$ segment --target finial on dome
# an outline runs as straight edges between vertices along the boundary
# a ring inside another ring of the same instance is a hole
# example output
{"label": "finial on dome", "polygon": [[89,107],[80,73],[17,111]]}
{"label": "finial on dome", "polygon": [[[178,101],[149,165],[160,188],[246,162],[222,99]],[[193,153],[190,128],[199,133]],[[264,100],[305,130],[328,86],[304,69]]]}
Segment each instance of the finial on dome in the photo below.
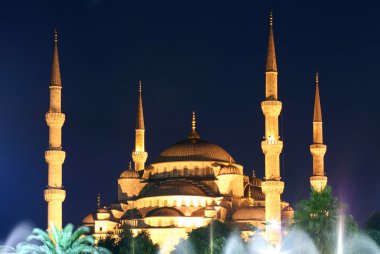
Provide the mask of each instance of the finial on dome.
{"label": "finial on dome", "polygon": [[188,136],[189,139],[198,139],[200,138],[197,132],[196,131],[196,114],[194,110],[192,113],[192,128],[191,132]]}
{"label": "finial on dome", "polygon": [[248,188],[248,204],[249,206],[253,206],[254,204],[251,192],[251,186],[249,183]]}
{"label": "finial on dome", "polygon": [[196,114],[194,110],[192,113],[192,130],[195,131],[196,129]]}
{"label": "finial on dome", "polygon": [[97,198],[97,206],[99,210],[101,206],[101,195],[102,194],[98,193]]}
{"label": "finial on dome", "polygon": [[131,170],[132,170],[132,162],[130,160],[128,169]]}
{"label": "finial on dome", "polygon": [[255,178],[256,178],[255,170],[252,170],[252,177]]}

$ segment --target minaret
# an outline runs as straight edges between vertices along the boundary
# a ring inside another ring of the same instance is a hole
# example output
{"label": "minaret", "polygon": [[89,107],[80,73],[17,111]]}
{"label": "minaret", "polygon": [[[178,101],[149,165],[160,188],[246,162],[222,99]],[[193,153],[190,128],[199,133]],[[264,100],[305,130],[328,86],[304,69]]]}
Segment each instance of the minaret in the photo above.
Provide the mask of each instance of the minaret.
{"label": "minaret", "polygon": [[284,182],[281,181],[280,172],[280,154],[283,147],[283,143],[280,139],[278,127],[278,118],[282,108],[282,103],[278,100],[277,85],[277,67],[273,31],[272,12],[270,15],[270,25],[266,69],[266,99],[260,104],[265,117],[265,135],[264,139],[261,143],[262,150],[265,155],[265,181],[262,182],[262,190],[265,195],[266,233],[267,240],[273,244],[277,245],[281,240],[281,195],[284,189]]}
{"label": "minaret", "polygon": [[143,170],[145,167],[145,163],[147,159],[148,155],[148,154],[145,150],[145,129],[143,112],[142,95],[142,84],[140,80],[138,82],[138,92],[139,94],[138,105],[136,122],[135,135],[135,148],[133,152],[132,151],[132,156],[135,166],[135,170],[138,171]]}
{"label": "minaret", "polygon": [[50,90],[50,103],[49,110],[45,116],[46,121],[49,128],[49,149],[45,153],[45,159],[48,165],[48,185],[44,192],[44,196],[45,200],[48,204],[48,226],[50,229],[53,223],[57,229],[62,229],[62,204],[65,198],[66,194],[65,190],[63,190],[62,181],[62,165],[65,159],[65,153],[62,149],[62,127],[65,121],[65,115],[61,111],[61,78],[59,64],[57,42],[58,44],[58,35],[55,30],[54,37],[54,51],[50,84],[49,88]]}
{"label": "minaret", "polygon": [[317,72],[316,75],[316,87],[314,108],[313,127],[313,143],[310,147],[310,150],[313,157],[313,174],[310,178],[310,182],[313,189],[320,192],[324,189],[327,183],[327,178],[324,171],[324,156],[327,150],[327,146],[323,144],[323,127],[321,105],[320,101],[319,86],[319,77]]}

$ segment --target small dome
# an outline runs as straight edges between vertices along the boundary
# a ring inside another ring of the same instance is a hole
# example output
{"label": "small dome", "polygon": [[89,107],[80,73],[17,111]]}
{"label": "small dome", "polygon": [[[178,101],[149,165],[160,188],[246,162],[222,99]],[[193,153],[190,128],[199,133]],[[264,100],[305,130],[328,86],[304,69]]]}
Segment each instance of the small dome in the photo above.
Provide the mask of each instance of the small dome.
{"label": "small dome", "polygon": [[283,211],[281,212],[294,212],[293,208],[289,206],[287,206],[281,210]]}
{"label": "small dome", "polygon": [[121,218],[120,220],[127,220],[138,219],[142,218],[141,212],[136,209],[129,209],[131,210],[127,210]]}
{"label": "small dome", "polygon": [[160,153],[160,154],[156,159],[154,163],[170,162],[181,161],[209,161],[228,162],[231,160],[232,164],[235,162],[229,154],[221,147],[217,145],[201,139],[197,138],[189,138],[172,145]]}
{"label": "small dome", "polygon": [[97,213],[110,213],[108,212],[110,211],[105,208],[99,208],[97,211]]}
{"label": "small dome", "polygon": [[261,221],[265,221],[265,211],[264,207],[258,206],[246,206],[248,207],[244,207],[240,208],[233,213],[232,218],[235,221],[243,221],[252,220]]}
{"label": "small dome", "polygon": [[146,197],[163,196],[176,195],[180,195],[201,196],[206,196],[206,195],[203,190],[196,186],[192,184],[184,182],[176,181],[174,182],[168,182],[160,185],[150,190],[144,195],[142,196]]}
{"label": "small dome", "polygon": [[135,179],[141,178],[140,177],[137,171],[130,169],[126,169],[128,170],[123,171],[120,176],[119,178],[122,179],[129,179],[127,178],[132,179],[130,178]]}
{"label": "small dome", "polygon": [[163,208],[159,208],[151,211],[147,213],[146,217],[182,217],[184,216],[181,212],[174,208],[165,207]]}
{"label": "small dome", "polygon": [[248,193],[249,190],[251,190],[251,197],[254,199],[252,200],[261,201],[265,200],[265,195],[262,191],[261,187],[256,186],[252,186],[249,188],[245,188],[244,192],[244,196],[247,197],[249,196]]}
{"label": "small dome", "polygon": [[232,174],[239,174],[240,176],[240,170],[235,166],[231,164],[229,164],[223,167],[222,168],[219,173],[219,175]]}
{"label": "small dome", "polygon": [[95,218],[94,214],[90,214],[88,215],[82,220],[83,224],[93,224],[95,222]]}

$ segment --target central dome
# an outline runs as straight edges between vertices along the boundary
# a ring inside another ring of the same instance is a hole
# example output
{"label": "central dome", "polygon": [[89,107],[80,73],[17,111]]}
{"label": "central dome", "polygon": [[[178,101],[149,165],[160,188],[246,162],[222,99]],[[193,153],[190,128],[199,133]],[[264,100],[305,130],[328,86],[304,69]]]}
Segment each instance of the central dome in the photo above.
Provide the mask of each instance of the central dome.
{"label": "central dome", "polygon": [[154,162],[155,163],[167,162],[184,161],[205,161],[228,162],[235,163],[234,159],[230,155],[229,153],[225,151],[222,147],[199,138],[192,138],[190,137],[172,145],[163,151],[159,155]]}

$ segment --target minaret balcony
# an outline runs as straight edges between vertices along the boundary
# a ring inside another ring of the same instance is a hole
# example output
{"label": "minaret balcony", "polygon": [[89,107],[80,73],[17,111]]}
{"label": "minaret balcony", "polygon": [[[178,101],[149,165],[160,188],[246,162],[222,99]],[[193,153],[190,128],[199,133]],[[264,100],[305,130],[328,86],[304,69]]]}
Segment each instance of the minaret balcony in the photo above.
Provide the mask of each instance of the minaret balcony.
{"label": "minaret balcony", "polygon": [[66,154],[64,151],[58,150],[49,150],[45,152],[45,159],[47,164],[55,164],[62,165],[65,159]]}
{"label": "minaret balcony", "polygon": [[281,111],[282,107],[282,102],[277,100],[267,100],[261,102],[261,107],[264,114],[266,116],[278,117]]}
{"label": "minaret balcony", "polygon": [[52,113],[48,112],[47,114],[46,112],[45,118],[48,126],[51,127],[61,128],[63,125],[65,121],[65,114],[61,113]]}
{"label": "minaret balcony", "polygon": [[284,189],[284,182],[277,180],[269,180],[271,179],[263,181],[261,186],[262,190],[265,195],[279,195],[283,193]]}
{"label": "minaret balcony", "polygon": [[139,160],[140,161],[146,161],[148,156],[148,153],[147,152],[139,151],[133,151],[132,154],[133,161]]}
{"label": "minaret balcony", "polygon": [[271,153],[276,154],[280,154],[282,151],[283,146],[283,142],[279,140],[265,140],[261,142],[261,144],[262,150],[264,154],[269,154]]}
{"label": "minaret balcony", "polygon": [[320,157],[325,155],[327,148],[327,146],[323,144],[312,144],[311,146],[310,144],[310,149],[312,156],[315,156]]}
{"label": "minaret balcony", "polygon": [[60,188],[55,188],[49,187],[49,188],[44,190],[44,197],[46,202],[55,202],[53,201],[63,202],[65,199],[66,194],[65,190],[64,190]]}

